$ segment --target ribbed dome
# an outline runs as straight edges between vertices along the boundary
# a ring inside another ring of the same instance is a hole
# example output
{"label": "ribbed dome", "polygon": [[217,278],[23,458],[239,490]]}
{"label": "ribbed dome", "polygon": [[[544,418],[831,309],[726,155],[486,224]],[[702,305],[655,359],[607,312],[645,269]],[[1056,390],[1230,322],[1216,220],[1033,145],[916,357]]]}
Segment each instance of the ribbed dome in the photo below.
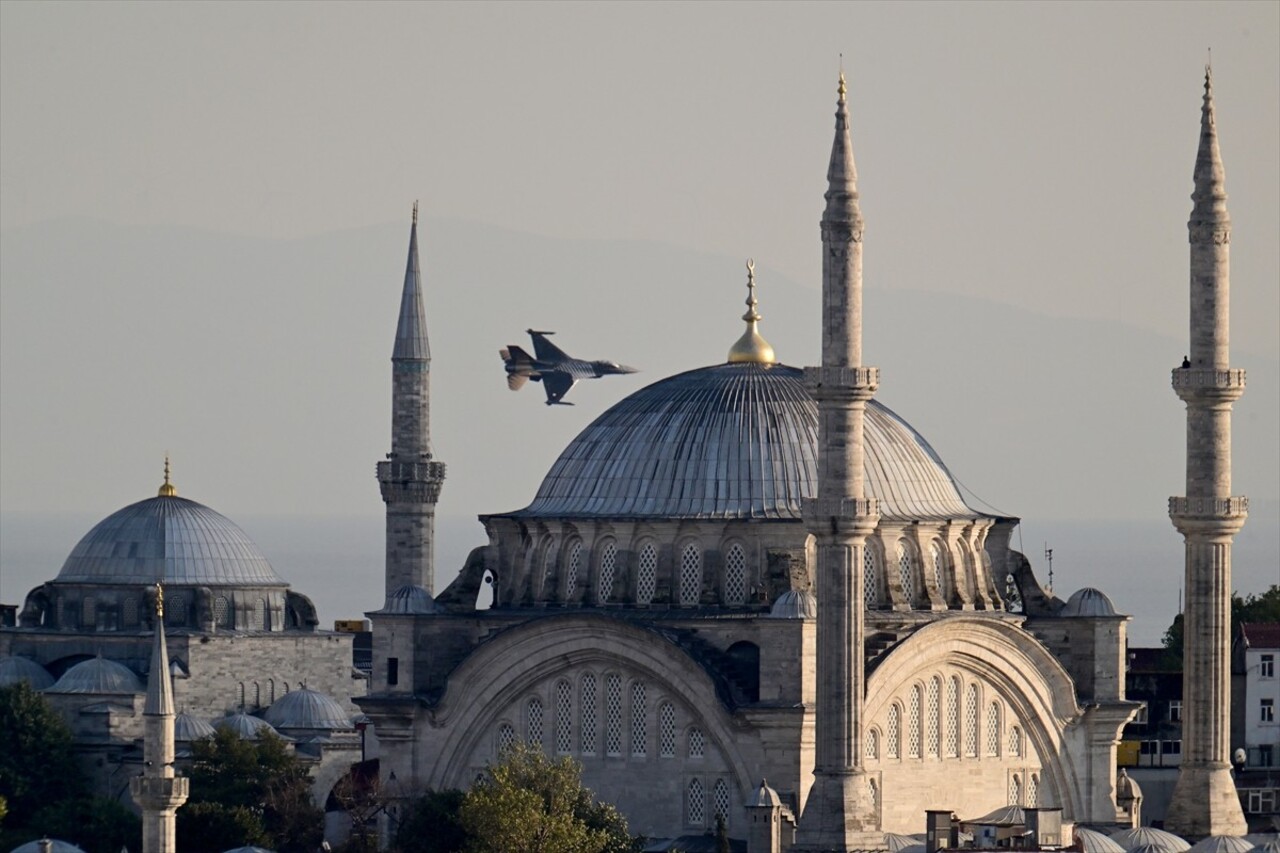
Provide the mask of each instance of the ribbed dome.
{"label": "ribbed dome", "polygon": [[427,614],[443,612],[443,608],[439,606],[425,588],[415,585],[406,585],[398,588],[387,597],[383,609],[379,612],[389,614]]}
{"label": "ribbed dome", "polygon": [[1075,840],[1080,846],[1083,853],[1125,853],[1125,848],[1104,834],[1095,830],[1077,826],[1074,830]]}
{"label": "ribbed dome", "polygon": [[[804,387],[802,370],[784,365],[734,363],[688,371],[647,386],[607,410],[569,444],[544,479],[532,504],[509,517],[569,517],[760,518],[801,519],[801,500],[815,495],[817,478],[817,406]],[[866,483],[869,494],[878,498],[883,519],[950,519],[982,516],[964,503],[947,469],[924,439],[889,409],[873,400],[866,409]]]}
{"label": "ribbed dome", "polygon": [[1086,587],[1077,591],[1071,596],[1059,615],[1065,617],[1113,617],[1117,615],[1112,602],[1106,594],[1096,588]]}
{"label": "ribbed dome", "polygon": [[[69,842],[65,842],[53,838],[50,842],[50,853],[86,853],[83,849]],[[33,840],[15,848],[9,853],[41,853],[41,842],[43,840]]]}
{"label": "ribbed dome", "polygon": [[285,586],[258,548],[238,526],[220,514],[196,502],[175,496],[162,496],[144,500],[121,509],[101,521],[76,545],[56,578],[59,582],[105,584],[181,584],[190,585]]}
{"label": "ribbed dome", "polygon": [[1162,853],[1179,853],[1190,849],[1190,845],[1183,839],[1173,834],[1163,830],[1151,827],[1138,827],[1111,833],[1110,838],[1129,851],[1133,851],[1141,847],[1148,846],[1159,848]]}
{"label": "ribbed dome", "polygon": [[265,720],[278,729],[316,729],[349,730],[355,728],[347,714],[337,702],[325,694],[309,689],[303,688],[291,692],[276,700],[264,714]]}
{"label": "ribbed dome", "polygon": [[771,618],[794,619],[812,619],[817,617],[817,601],[812,593],[804,590],[787,590],[778,596],[771,608],[769,615]]}
{"label": "ribbed dome", "polygon": [[103,658],[93,658],[77,664],[68,669],[46,693],[58,693],[118,694],[141,693],[145,690],[142,682],[134,672],[122,664]]}
{"label": "ribbed dome", "polygon": [[0,687],[8,686],[25,681],[35,690],[43,690],[53,685],[54,680],[51,674],[42,666],[34,660],[21,656],[7,656],[0,659]]}
{"label": "ribbed dome", "polygon": [[218,730],[226,729],[231,731],[244,740],[257,740],[263,731],[278,735],[278,733],[266,720],[240,712],[219,719],[214,724],[214,728]]}
{"label": "ribbed dome", "polygon": [[213,736],[216,731],[212,725],[203,719],[183,712],[174,717],[174,741],[179,742],[189,742]]}

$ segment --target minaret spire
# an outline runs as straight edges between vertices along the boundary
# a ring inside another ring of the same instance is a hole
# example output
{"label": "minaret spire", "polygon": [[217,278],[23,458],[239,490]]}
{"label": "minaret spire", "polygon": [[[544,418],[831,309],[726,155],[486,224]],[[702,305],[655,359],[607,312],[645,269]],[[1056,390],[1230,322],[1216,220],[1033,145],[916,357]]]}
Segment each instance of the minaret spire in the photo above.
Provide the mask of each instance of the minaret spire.
{"label": "minaret spire", "polygon": [[878,368],[862,366],[862,243],[864,224],[859,206],[844,75],[840,72],[835,133],[829,167],[825,209],[822,219],[823,273],[822,366],[805,368],[805,382],[819,409],[818,496],[804,503],[805,524],[816,541],[815,583],[817,602],[817,690],[814,782],[805,804],[794,851],[847,851],[879,848],[884,842],[863,761],[864,635],[863,571],[866,539],[878,526],[878,501],[864,492],[864,410],[879,384]]}
{"label": "minaret spire", "polygon": [[1231,407],[1245,389],[1245,371],[1229,367],[1229,257],[1231,222],[1226,206],[1225,176],[1219,148],[1214,110],[1211,68],[1206,65],[1199,142],[1193,175],[1192,212],[1188,223],[1190,250],[1190,351],[1185,366],[1172,370],[1172,387],[1187,406],[1186,494],[1169,500],[1170,519],[1185,540],[1184,681],[1183,748],[1179,773],[1166,818],[1166,829],[1189,838],[1246,833],[1246,825],[1230,769],[1230,652],[1231,552],[1233,540],[1247,518],[1248,500],[1231,491]]}
{"label": "minaret spire", "polygon": [[143,825],[143,853],[177,853],[175,812],[189,797],[189,779],[175,775],[174,703],[164,627],[163,602],[163,589],[158,583],[155,588],[155,630],[146,697],[143,710],[144,724],[144,770],[131,781],[131,795],[142,811]]}
{"label": "minaret spire", "polygon": [[434,514],[445,472],[444,464],[432,459],[430,440],[430,353],[422,294],[417,228],[419,206],[414,202],[408,256],[392,356],[393,388],[392,415],[392,447],[386,461],[378,462],[377,473],[386,510],[386,562],[385,595],[410,584],[434,592]]}

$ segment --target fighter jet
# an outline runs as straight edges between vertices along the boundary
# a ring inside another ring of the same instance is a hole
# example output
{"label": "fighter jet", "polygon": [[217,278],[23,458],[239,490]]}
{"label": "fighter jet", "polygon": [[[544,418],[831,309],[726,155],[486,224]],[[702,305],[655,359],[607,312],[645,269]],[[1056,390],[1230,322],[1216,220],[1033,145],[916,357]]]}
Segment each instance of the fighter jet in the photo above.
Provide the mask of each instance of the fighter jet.
{"label": "fighter jet", "polygon": [[511,391],[519,390],[529,380],[543,383],[547,398],[546,405],[573,405],[562,400],[579,379],[597,378],[608,375],[627,374],[638,372],[633,368],[605,360],[589,361],[573,358],[550,342],[547,337],[554,332],[529,330],[536,356],[531,356],[519,346],[511,345],[498,351],[505,364],[508,386]]}

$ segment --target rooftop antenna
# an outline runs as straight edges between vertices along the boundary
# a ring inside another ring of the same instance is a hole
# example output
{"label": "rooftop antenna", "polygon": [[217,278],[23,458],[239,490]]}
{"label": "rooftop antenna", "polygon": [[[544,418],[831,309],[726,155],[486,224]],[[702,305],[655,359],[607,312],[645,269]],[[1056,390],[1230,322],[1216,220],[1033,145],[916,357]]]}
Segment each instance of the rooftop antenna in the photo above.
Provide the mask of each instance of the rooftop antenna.
{"label": "rooftop antenna", "polygon": [[418,200],[415,200],[413,204],[412,217],[412,223],[417,226],[418,222]]}
{"label": "rooftop antenna", "polygon": [[1054,575],[1053,570],[1053,549],[1049,548],[1046,541],[1044,550],[1045,558],[1048,564],[1048,592],[1053,593],[1053,579]]}

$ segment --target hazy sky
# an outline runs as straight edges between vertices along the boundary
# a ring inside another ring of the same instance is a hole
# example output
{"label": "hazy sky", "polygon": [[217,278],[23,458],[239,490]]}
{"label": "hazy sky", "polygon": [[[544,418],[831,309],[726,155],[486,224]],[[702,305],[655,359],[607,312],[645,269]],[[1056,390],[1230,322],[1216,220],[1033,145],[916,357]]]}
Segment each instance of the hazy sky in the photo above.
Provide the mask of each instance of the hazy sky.
{"label": "hazy sky", "polygon": [[[178,443],[187,472],[212,469],[184,491],[229,514],[264,511],[259,496],[284,513],[380,511],[370,471],[387,443],[387,408],[368,412],[367,444],[330,451],[359,465],[360,489],[332,489],[302,475],[325,461],[290,459],[287,418],[264,412],[253,433],[176,436],[148,429],[146,408],[171,405],[146,388],[84,396],[85,419],[45,416],[33,382],[57,399],[85,327],[32,313],[4,258],[34,229],[61,227],[72,240],[86,220],[129,228],[160,226],[300,247],[398,225],[384,266],[353,273],[368,305],[340,303],[353,324],[329,339],[376,356],[377,383],[390,384],[386,365],[408,207],[418,197],[429,221],[464,221],[552,239],[635,241],[732,260],[725,278],[736,287],[746,255],[774,276],[815,288],[819,280],[818,228],[840,54],[847,74],[867,233],[867,286],[981,298],[1050,317],[1113,321],[1172,340],[1169,367],[1182,354],[1187,318],[1186,230],[1204,61],[1212,46],[1218,120],[1232,217],[1232,353],[1255,353],[1249,380],[1275,383],[1280,330],[1280,3],[336,3],[3,3],[0,9],[0,315],[9,333],[43,336],[48,351],[7,349],[0,387],[12,424],[29,414],[49,445],[0,434],[0,511],[63,509],[98,516],[153,489],[157,454]],[[169,297],[112,305],[91,274],[59,282],[58,300],[103,299],[100,317],[133,341],[155,334],[155,358],[180,359],[203,341],[199,302],[181,289],[201,272],[185,266],[176,246],[149,284],[174,283]],[[582,330],[603,321],[656,324],[678,306],[651,304],[633,287],[593,307],[554,306],[564,334],[589,342],[581,355],[641,363],[644,383],[671,372],[663,358],[687,368],[711,362],[685,341],[661,341],[661,353],[609,352]],[[431,234],[423,234],[434,339],[452,302],[529,300],[549,284],[533,275],[481,294],[437,275]],[[511,416],[556,447],[629,385],[582,394],[579,409],[556,415],[527,405]],[[239,336],[271,335],[282,361],[254,366],[265,379],[297,369],[298,329],[255,327],[256,305],[244,304],[241,325],[229,317],[220,353],[234,365]],[[467,427],[446,379],[435,387],[442,457],[461,461]],[[497,499],[472,496],[451,480],[444,497],[460,515],[517,508],[532,496],[533,474]],[[954,366],[940,339],[920,341],[921,363],[988,387],[1007,365]],[[343,389],[305,381],[275,400],[283,411],[343,407]],[[147,472],[124,484],[113,441],[142,431]],[[524,328],[523,324],[471,330],[503,395],[494,350]],[[183,393],[212,397],[219,360],[201,356]],[[1181,430],[1167,375],[1149,379],[1168,397],[1170,430]],[[1112,409],[1082,418],[1103,443]],[[1100,479],[1069,494],[1082,509],[1097,499]],[[736,332],[716,329],[710,349],[720,353]],[[761,284],[767,322],[783,312]],[[250,445],[279,452],[268,472]],[[331,310],[351,293],[316,291]],[[81,268],[93,247],[66,246]],[[792,350],[779,354],[796,365],[817,354]],[[448,351],[437,346],[437,369],[447,370]],[[928,434],[945,445],[945,419]],[[1276,483],[1254,487],[1274,503]]]}

